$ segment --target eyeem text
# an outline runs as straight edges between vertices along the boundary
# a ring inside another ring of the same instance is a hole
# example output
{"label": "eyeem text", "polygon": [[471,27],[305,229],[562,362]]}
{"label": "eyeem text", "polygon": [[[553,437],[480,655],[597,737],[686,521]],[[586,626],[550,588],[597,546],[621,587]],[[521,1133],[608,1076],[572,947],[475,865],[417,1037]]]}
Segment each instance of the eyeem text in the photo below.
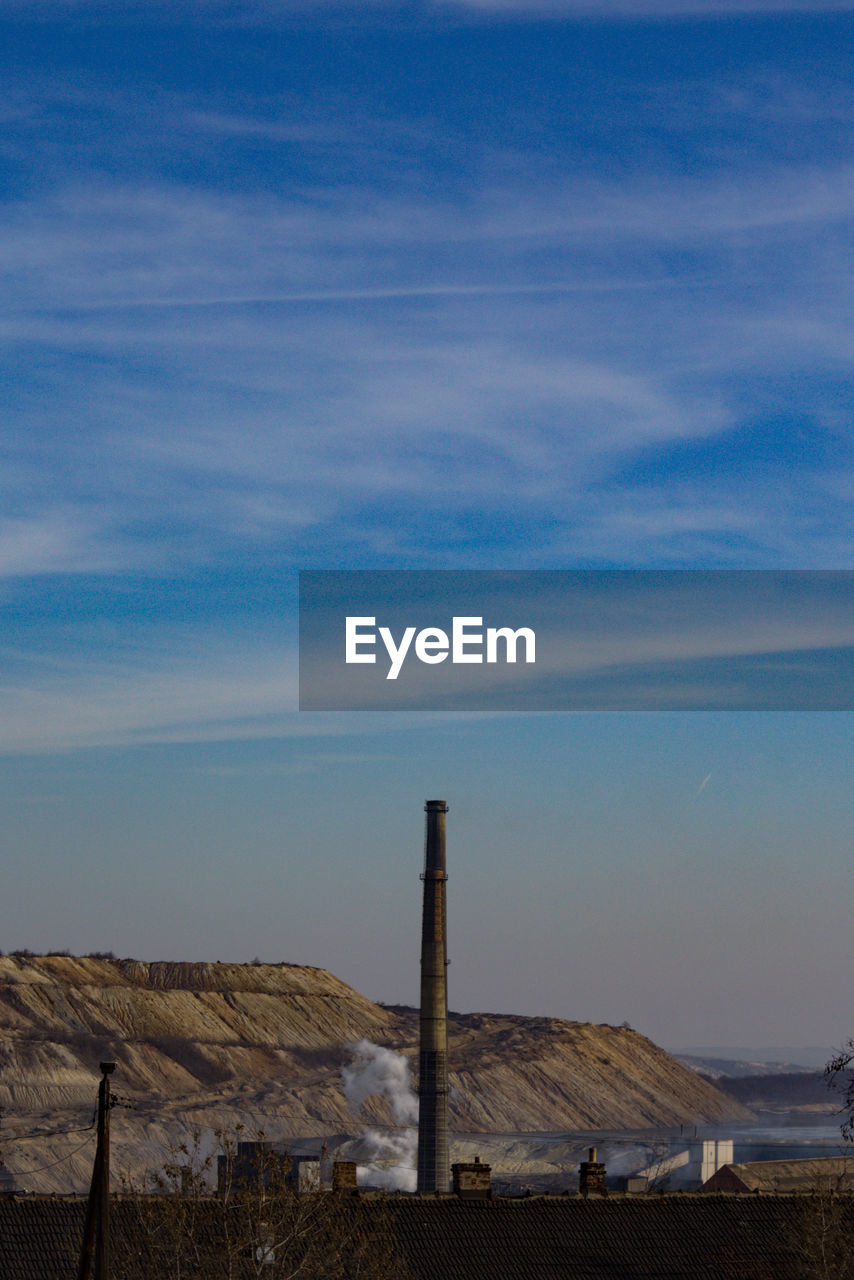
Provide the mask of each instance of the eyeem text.
{"label": "eyeem text", "polygon": [[377,636],[382,641],[390,663],[386,678],[393,680],[397,678],[411,649],[418,660],[426,664],[438,664],[449,659],[454,664],[496,663],[500,661],[512,664],[517,662],[517,653],[521,642],[526,664],[535,663],[536,636],[532,628],[487,627],[484,633],[482,616],[453,616],[450,633],[434,626],[418,630],[413,626],[406,627],[397,641],[389,628],[382,626],[376,629],[376,618],[372,616],[347,616],[345,630],[345,659],[347,664],[372,664],[376,662]]}

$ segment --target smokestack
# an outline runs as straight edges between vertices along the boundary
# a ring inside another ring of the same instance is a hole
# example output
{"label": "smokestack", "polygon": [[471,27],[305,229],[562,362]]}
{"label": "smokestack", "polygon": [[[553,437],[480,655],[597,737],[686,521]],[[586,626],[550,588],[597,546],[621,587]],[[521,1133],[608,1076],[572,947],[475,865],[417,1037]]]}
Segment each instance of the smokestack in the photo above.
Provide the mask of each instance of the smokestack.
{"label": "smokestack", "polygon": [[419,1193],[449,1192],[449,1157],[447,1123],[447,994],[445,817],[448,807],[444,800],[430,800],[425,803],[426,826],[422,933],[419,1078],[419,1115],[417,1189]]}

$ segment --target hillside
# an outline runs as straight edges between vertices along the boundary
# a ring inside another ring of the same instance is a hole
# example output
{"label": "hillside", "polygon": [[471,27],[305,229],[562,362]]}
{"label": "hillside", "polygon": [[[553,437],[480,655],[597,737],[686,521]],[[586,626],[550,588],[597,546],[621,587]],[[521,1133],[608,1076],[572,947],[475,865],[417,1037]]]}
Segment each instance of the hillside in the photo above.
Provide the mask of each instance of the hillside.
{"label": "hillside", "polygon": [[[0,958],[0,1102],[4,1115],[0,1151],[21,1185],[40,1190],[82,1189],[88,1181],[92,1150],[91,1132],[81,1131],[91,1121],[100,1059],[117,1061],[113,1090],[134,1105],[115,1114],[113,1128],[114,1169],[137,1173],[156,1162],[165,1145],[181,1138],[194,1123],[206,1129],[238,1122],[276,1138],[359,1133],[363,1122],[391,1123],[387,1102],[369,1098],[356,1118],[349,1109],[341,1087],[340,1069],[351,1058],[346,1047],[364,1038],[410,1055],[417,1051],[417,1011],[376,1005],[326,971],[303,966],[158,963],[92,958],[7,956]],[[507,1132],[649,1127],[747,1118],[744,1109],[634,1030],[543,1018],[472,1014],[450,1016],[451,1125],[455,1130]]]}

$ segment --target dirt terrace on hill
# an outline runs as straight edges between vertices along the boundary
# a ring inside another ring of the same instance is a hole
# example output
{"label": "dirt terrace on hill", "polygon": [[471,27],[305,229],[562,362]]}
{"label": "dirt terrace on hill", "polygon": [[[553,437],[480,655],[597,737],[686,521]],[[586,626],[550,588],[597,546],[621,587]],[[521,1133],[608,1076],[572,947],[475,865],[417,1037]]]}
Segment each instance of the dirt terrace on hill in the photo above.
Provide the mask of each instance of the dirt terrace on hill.
{"label": "dirt terrace on hill", "polygon": [[[165,1147],[183,1139],[191,1127],[243,1126],[275,1138],[360,1132],[364,1123],[391,1124],[388,1103],[370,1098],[354,1117],[341,1088],[340,1069],[349,1058],[348,1046],[364,1038],[417,1057],[418,1011],[376,1005],[325,970],[299,965],[154,963],[97,958],[7,956],[0,958],[0,1102],[4,1115],[0,1153],[20,1185],[39,1191],[86,1189],[95,1139],[90,1131],[70,1133],[91,1123],[100,1060],[115,1060],[114,1091],[135,1107],[113,1113],[113,1169],[137,1175],[161,1161]],[[450,1125],[460,1132],[514,1132],[641,1128],[747,1120],[750,1113],[635,1031],[622,1027],[492,1014],[451,1015],[449,1022]]]}

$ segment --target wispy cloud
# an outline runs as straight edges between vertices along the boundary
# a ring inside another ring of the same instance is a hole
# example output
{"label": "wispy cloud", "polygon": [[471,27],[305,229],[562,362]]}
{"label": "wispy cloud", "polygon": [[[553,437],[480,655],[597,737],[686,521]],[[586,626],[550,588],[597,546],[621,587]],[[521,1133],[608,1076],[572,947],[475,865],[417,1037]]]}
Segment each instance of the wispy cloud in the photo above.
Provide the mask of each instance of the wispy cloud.
{"label": "wispy cloud", "polygon": [[[839,484],[850,460],[837,449],[835,478],[815,445],[844,426],[836,382],[848,374],[854,329],[845,285],[854,202],[854,168],[846,162],[726,152],[717,165],[577,166],[572,146],[546,155],[441,134],[444,181],[425,185],[417,167],[390,163],[417,138],[427,147],[441,132],[423,115],[359,117],[361,138],[380,145],[380,161],[339,173],[331,160],[347,132],[336,105],[312,117],[271,96],[237,102],[157,89],[137,113],[138,91],[80,82],[47,112],[100,112],[101,129],[77,131],[88,147],[103,133],[109,164],[82,153],[65,170],[59,150],[51,163],[54,181],[8,202],[0,215],[0,263],[7,301],[0,319],[13,387],[15,433],[9,440],[11,510],[0,574],[221,563],[230,558],[279,556],[287,564],[399,559],[425,563],[490,563],[495,556],[612,560],[687,560],[836,562],[846,543],[816,516],[825,501],[842,512]],[[143,157],[157,151],[164,129],[180,156],[245,143],[322,159],[274,184],[221,186],[155,176],[133,181],[110,147]],[[726,83],[698,81],[705,114],[750,117],[758,101],[801,122],[817,119],[817,100],[781,75],[758,82],[734,72]],[[738,434],[780,416],[810,438],[798,478],[764,471]],[[682,83],[643,85],[643,108],[675,132],[695,130]],[[19,84],[12,105],[37,134],[45,123]],[[33,88],[43,106],[57,91]],[[851,106],[836,94],[836,114]]]}
{"label": "wispy cloud", "polygon": [[[144,664],[132,660],[95,656],[85,661],[72,661],[58,656],[54,664],[43,655],[21,681],[7,678],[0,693],[0,753],[59,750],[82,747],[269,737],[294,731],[288,722],[296,708],[295,656],[290,652],[272,653],[261,649],[227,652],[220,639],[206,645],[202,637],[195,636],[193,653],[164,652],[155,666],[152,653]],[[316,727],[303,722],[301,729],[310,734]]]}
{"label": "wispy cloud", "polygon": [[53,509],[16,518],[0,518],[0,578],[26,576],[50,573],[108,573],[139,558],[139,550],[116,543],[114,526],[103,513],[59,506]]}
{"label": "wispy cloud", "polygon": [[[799,235],[847,224],[854,213],[854,166],[769,168],[762,172],[703,179],[565,180],[531,193],[536,174],[516,189],[491,187],[455,204],[400,195],[390,198],[365,189],[332,193],[304,189],[287,200],[258,196],[227,197],[182,187],[70,187],[50,199],[5,206],[0,264],[14,290],[18,313],[27,306],[83,308],[311,301],[503,291],[600,289],[644,284],[650,263],[643,260],[634,278],[582,274],[567,252],[595,241],[596,260],[605,264],[609,249],[624,242],[701,245],[719,270],[738,246],[731,238]],[[462,278],[451,251],[459,244],[476,244],[495,255],[478,260],[482,279]],[[378,267],[398,278],[377,286]]]}

